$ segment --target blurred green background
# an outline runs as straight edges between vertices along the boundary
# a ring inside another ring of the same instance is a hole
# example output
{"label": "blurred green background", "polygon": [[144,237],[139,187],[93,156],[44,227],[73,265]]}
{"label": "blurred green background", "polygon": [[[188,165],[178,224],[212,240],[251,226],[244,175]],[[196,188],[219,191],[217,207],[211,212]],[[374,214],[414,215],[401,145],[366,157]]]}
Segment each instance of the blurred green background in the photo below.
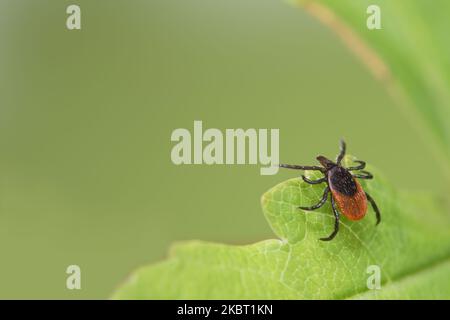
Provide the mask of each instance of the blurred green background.
{"label": "blurred green background", "polygon": [[[280,1],[268,0],[232,0],[90,1],[0,0],[0,169],[0,298],[107,298],[135,267],[163,259],[174,240],[198,239],[241,244],[274,237],[261,212],[259,201],[261,194],[275,184],[298,173],[284,170],[275,176],[260,176],[258,166],[174,166],[170,159],[172,129],[184,127],[192,130],[193,120],[203,120],[204,128],[280,128],[280,157],[283,162],[312,164],[319,152],[334,158],[340,136],[347,138],[349,152],[379,167],[397,187],[438,191],[446,183],[435,167],[427,145],[411,123],[405,121],[399,109],[385,91],[331,31],[307,14]],[[70,31],[65,28],[66,6],[77,3],[82,9],[82,31]],[[80,265],[82,272],[82,290],[67,291],[65,269],[70,264]]]}

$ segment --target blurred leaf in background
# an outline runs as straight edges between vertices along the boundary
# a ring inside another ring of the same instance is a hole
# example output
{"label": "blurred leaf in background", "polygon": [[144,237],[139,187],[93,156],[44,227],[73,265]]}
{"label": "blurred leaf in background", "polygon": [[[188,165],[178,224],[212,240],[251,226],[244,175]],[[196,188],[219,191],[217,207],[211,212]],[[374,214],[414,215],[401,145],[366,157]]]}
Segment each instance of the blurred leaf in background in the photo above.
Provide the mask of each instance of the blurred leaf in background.
{"label": "blurred leaf in background", "polygon": [[[366,64],[375,76],[384,83],[387,88],[396,98],[399,105],[404,108],[404,115],[416,124],[430,148],[434,151],[444,173],[450,178],[450,42],[448,40],[450,2],[445,0],[430,1],[424,0],[403,0],[398,1],[380,0],[375,1],[365,0],[358,1],[352,0],[335,1],[331,0],[290,0],[315,16],[338,34],[344,41]],[[376,5],[380,8],[382,26],[381,30],[372,30],[366,27],[367,9],[370,5]]]}

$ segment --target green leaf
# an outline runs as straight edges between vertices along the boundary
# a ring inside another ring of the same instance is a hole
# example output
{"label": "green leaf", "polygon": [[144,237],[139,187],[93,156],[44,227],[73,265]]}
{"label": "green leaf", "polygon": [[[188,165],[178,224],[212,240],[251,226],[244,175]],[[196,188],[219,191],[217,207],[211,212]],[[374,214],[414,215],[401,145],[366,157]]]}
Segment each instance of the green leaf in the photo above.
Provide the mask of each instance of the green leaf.
{"label": "green leaf", "polygon": [[[308,212],[300,210],[297,206],[315,204],[320,198],[325,185],[310,185],[297,178],[291,179],[276,186],[263,195],[262,204],[264,215],[279,239],[268,240],[248,245],[236,246],[196,241],[180,243],[173,247],[167,260],[137,270],[115,294],[113,298],[122,299],[317,299],[340,298],[450,298],[450,283],[447,278],[450,267],[450,217],[440,206],[439,202],[429,195],[404,193],[396,190],[371,167],[376,179],[362,182],[363,187],[377,202],[381,210],[382,222],[376,228],[374,212],[370,208],[364,220],[353,222],[342,216],[339,233],[331,242],[324,242],[317,239],[331,234],[334,222],[329,202],[319,210]],[[382,290],[367,290],[367,268],[372,265],[380,266]],[[307,172],[309,178],[317,178],[318,174]],[[351,158],[346,156],[345,161],[347,165],[351,162]]]}
{"label": "green leaf", "polygon": [[[448,41],[450,1],[446,0],[433,0],[431,6],[429,0],[375,0],[289,0],[305,9],[331,28],[370,69],[375,76],[384,83],[389,91],[403,109],[405,117],[410,118],[412,124],[418,127],[428,143],[437,156],[444,171],[450,178],[450,90],[450,41]],[[381,30],[369,30],[366,25],[368,5],[377,4],[381,10]]]}

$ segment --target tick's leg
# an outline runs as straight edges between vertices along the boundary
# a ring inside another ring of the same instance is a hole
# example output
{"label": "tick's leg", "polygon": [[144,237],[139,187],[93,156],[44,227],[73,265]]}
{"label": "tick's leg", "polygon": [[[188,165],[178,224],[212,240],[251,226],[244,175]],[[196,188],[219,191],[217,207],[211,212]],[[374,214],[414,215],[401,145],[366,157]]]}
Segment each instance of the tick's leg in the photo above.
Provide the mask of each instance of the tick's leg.
{"label": "tick's leg", "polygon": [[342,160],[345,155],[346,151],[346,144],[344,140],[342,138],[340,141],[340,152],[338,156],[336,161],[338,165],[340,164]]}
{"label": "tick's leg", "polygon": [[293,165],[283,164],[279,164],[279,167],[284,168],[292,169],[297,170],[315,170],[322,171],[322,173],[325,169],[323,167],[315,166],[309,166]]}
{"label": "tick's leg", "polygon": [[368,200],[371,204],[376,214],[376,218],[377,220],[376,225],[378,225],[381,221],[381,215],[379,210],[373,198],[366,192],[367,193],[365,193]]}
{"label": "tick's leg", "polygon": [[362,179],[373,179],[373,175],[370,173],[366,171],[363,170],[359,172],[363,174],[353,174],[353,178],[354,177]]}
{"label": "tick's leg", "polygon": [[302,178],[306,183],[314,185],[315,184],[319,184],[325,182],[326,182],[326,177],[321,178],[317,180],[311,180],[307,178],[303,175],[302,174]]}
{"label": "tick's leg", "polygon": [[335,202],[333,196],[331,196],[331,202],[334,215],[335,219],[334,231],[328,237],[324,238],[320,238],[320,240],[325,241],[329,241],[333,239],[335,237],[339,230],[339,213],[336,208]]}
{"label": "tick's leg", "polygon": [[354,167],[349,167],[346,169],[350,171],[355,170],[360,170],[365,168],[366,164],[364,161],[358,160],[353,161],[360,164],[359,165]]}
{"label": "tick's leg", "polygon": [[326,201],[328,197],[328,194],[330,190],[328,186],[327,186],[324,191],[322,198],[317,204],[310,207],[297,207],[300,209],[310,211],[314,210],[323,206]]}

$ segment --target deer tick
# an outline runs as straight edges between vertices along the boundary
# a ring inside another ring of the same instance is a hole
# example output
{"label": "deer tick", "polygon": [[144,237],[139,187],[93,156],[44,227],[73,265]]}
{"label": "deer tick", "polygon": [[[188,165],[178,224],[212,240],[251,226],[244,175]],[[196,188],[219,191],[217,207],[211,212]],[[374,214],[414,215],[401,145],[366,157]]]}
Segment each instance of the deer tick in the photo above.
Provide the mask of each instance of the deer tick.
{"label": "deer tick", "polygon": [[[320,155],[316,158],[322,166],[307,166],[280,164],[279,167],[298,170],[313,170],[320,171],[325,176],[316,180],[311,180],[302,175],[302,179],[307,183],[312,185],[324,183],[327,185],[323,193],[321,200],[315,205],[308,207],[299,207],[299,209],[310,211],[317,209],[323,206],[327,200],[330,192],[331,194],[331,204],[335,218],[334,231],[327,237],[319,239],[328,242],[335,237],[339,230],[339,218],[341,213],[349,219],[354,221],[362,219],[365,215],[367,211],[367,201],[369,201],[375,212],[377,221],[376,225],[380,224],[381,218],[380,212],[374,200],[368,193],[363,190],[361,184],[355,179],[373,179],[373,174],[363,170],[365,167],[365,161],[356,160],[357,166],[344,168],[341,163],[346,151],[346,143],[341,139],[340,147],[340,151],[335,163],[325,157]],[[359,173],[353,173],[350,171],[359,171]]]}

